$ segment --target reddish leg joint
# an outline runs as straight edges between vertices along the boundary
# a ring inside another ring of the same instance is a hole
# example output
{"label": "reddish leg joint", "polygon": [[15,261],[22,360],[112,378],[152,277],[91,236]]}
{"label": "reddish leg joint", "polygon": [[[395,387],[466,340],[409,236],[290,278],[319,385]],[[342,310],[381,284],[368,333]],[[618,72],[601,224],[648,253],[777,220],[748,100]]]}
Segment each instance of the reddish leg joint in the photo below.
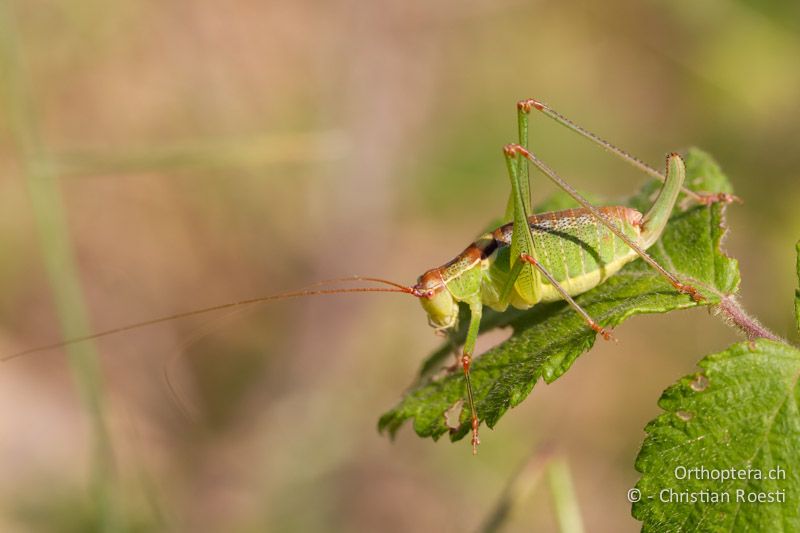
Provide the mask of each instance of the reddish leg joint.
{"label": "reddish leg joint", "polygon": [[705,297],[700,294],[694,287],[680,283],[676,284],[676,289],[682,293],[690,295],[695,302],[701,302],[705,300]]}
{"label": "reddish leg joint", "polygon": [[526,157],[530,156],[530,153],[523,147],[518,144],[509,144],[504,146],[504,150],[505,154],[511,157],[516,157],[519,153]]}
{"label": "reddish leg joint", "polygon": [[611,333],[611,332],[602,327],[595,322],[591,322],[589,325],[595,332],[599,334],[607,341],[616,340]]}
{"label": "reddish leg joint", "polygon": [[464,353],[461,359],[462,366],[465,374],[467,374],[469,371],[471,363],[471,356],[468,354]]}
{"label": "reddish leg joint", "polygon": [[529,113],[532,108],[534,108],[540,111],[544,109],[544,105],[534,99],[526,99],[518,102],[517,105],[518,109],[527,113]]}
{"label": "reddish leg joint", "polygon": [[698,193],[697,196],[698,203],[705,206],[715,203],[722,203],[729,204],[735,202],[740,204],[744,202],[738,197],[734,195],[726,193]]}

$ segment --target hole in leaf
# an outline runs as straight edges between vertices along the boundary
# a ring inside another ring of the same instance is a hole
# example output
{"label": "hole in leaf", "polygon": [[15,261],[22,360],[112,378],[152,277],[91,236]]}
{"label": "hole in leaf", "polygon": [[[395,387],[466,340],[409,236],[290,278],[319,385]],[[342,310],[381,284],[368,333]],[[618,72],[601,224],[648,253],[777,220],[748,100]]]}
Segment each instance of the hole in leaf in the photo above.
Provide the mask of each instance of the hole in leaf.
{"label": "hole in leaf", "polygon": [[459,429],[460,423],[461,414],[463,410],[464,400],[460,399],[444,412],[445,423],[448,428],[452,431]]}
{"label": "hole in leaf", "polygon": [[705,390],[709,385],[709,381],[707,377],[702,374],[698,374],[695,378],[690,384],[690,386],[693,390],[697,392],[701,392]]}

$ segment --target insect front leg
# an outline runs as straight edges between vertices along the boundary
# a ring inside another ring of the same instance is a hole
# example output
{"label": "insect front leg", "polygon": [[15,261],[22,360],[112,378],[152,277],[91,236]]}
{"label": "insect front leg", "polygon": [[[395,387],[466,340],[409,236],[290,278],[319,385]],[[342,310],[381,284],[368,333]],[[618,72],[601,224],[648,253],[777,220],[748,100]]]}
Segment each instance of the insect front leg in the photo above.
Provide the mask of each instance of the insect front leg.
{"label": "insect front leg", "polygon": [[469,304],[470,310],[470,318],[468,330],[462,354],[461,361],[466,383],[469,407],[471,416],[472,444],[473,454],[477,454],[477,447],[480,443],[479,436],[479,421],[475,405],[473,392],[470,375],[470,369],[477,339],[482,315],[483,306],[481,302],[477,300]]}

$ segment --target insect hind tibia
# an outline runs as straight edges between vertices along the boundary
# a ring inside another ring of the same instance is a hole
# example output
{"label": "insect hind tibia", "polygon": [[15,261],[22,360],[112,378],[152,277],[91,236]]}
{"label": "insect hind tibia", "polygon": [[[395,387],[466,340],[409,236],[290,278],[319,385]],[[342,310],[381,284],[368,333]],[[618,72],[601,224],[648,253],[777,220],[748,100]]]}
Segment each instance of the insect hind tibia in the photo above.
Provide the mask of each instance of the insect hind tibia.
{"label": "insect hind tibia", "polygon": [[[524,109],[528,112],[534,109],[540,112],[557,123],[591,141],[622,160],[664,183],[666,177],[657,170],[640,159],[619,148],[613,144],[584,128],[540,101],[533,99],[527,99],[518,102],[517,106],[520,110]],[[700,205],[708,205],[719,202],[725,203],[742,202],[737,196],[723,192],[719,193],[701,193],[682,186],[681,191]],[[527,143],[519,143],[526,147]]]}

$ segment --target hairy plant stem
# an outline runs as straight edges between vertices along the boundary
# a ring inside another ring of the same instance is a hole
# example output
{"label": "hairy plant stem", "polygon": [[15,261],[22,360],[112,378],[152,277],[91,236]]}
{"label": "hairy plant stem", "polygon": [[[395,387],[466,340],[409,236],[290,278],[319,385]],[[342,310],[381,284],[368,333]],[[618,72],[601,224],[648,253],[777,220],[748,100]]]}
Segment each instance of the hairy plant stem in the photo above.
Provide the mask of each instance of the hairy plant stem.
{"label": "hairy plant stem", "polygon": [[742,332],[750,341],[760,338],[764,338],[785,344],[789,344],[786,340],[773,333],[765,327],[756,319],[748,314],[734,296],[730,295],[722,296],[720,303],[716,308],[723,317],[725,321]]}

